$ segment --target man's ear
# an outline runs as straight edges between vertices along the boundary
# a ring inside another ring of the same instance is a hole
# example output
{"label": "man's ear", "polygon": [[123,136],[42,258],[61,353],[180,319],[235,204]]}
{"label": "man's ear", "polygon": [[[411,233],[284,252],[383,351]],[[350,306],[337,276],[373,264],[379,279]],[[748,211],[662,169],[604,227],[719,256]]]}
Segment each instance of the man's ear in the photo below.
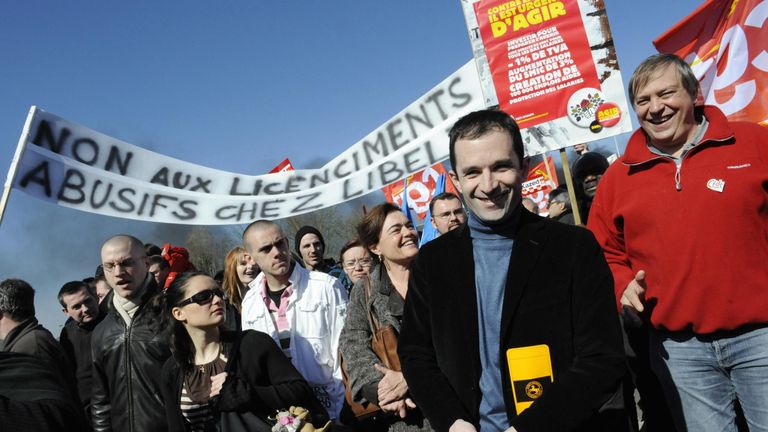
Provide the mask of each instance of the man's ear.
{"label": "man's ear", "polygon": [[463,193],[460,181],[457,174],[454,170],[455,169],[451,169],[448,173],[451,180],[459,193]]}
{"label": "man's ear", "polygon": [[434,216],[431,216],[430,219],[430,221],[433,227],[436,228],[437,228],[434,220]]}

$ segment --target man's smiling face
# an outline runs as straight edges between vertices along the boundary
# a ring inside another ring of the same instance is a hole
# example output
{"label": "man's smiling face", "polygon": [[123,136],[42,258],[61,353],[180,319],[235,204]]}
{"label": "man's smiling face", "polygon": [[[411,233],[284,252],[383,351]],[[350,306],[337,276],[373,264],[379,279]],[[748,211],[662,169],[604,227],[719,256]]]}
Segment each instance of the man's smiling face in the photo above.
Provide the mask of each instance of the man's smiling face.
{"label": "man's smiling face", "polygon": [[648,136],[652,145],[668,153],[675,151],[694,137],[696,130],[696,123],[694,113],[694,100],[684,87],[680,76],[675,66],[670,64],[658,70],[650,80],[641,88],[637,92],[633,104],[640,126]]}
{"label": "man's smiling face", "polygon": [[459,138],[455,144],[455,157],[456,165],[450,174],[461,193],[467,206],[474,215],[485,223],[492,224],[503,222],[521,203],[521,184],[525,177],[525,168],[522,163],[522,156],[515,153],[512,136],[507,132],[500,129],[493,129],[477,138]]}

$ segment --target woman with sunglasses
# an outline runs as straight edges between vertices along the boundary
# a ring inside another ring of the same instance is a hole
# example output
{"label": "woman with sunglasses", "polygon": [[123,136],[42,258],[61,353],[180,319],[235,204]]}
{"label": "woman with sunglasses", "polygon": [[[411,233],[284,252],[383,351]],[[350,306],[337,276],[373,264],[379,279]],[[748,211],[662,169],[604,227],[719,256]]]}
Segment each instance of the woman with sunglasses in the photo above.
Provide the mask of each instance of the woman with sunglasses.
{"label": "woman with sunglasses", "polygon": [[212,278],[200,272],[188,272],[178,276],[164,294],[165,314],[170,323],[172,357],[163,365],[162,376],[163,397],[167,415],[169,431],[188,431],[271,430],[267,419],[279,410],[285,410],[292,406],[301,406],[309,410],[315,425],[324,425],[328,416],[315,398],[312,390],[269,336],[255,331],[233,332],[220,329],[225,317],[226,305],[224,293]]}
{"label": "woman with sunglasses", "polygon": [[250,257],[242,246],[236,246],[227,253],[225,260],[224,273],[224,277],[221,285],[228,299],[227,316],[225,328],[232,330],[237,330],[241,329],[241,306],[242,300],[249,288],[249,284],[253,281],[260,272],[260,270]]}
{"label": "woman with sunglasses", "polygon": [[[373,311],[382,325],[392,325],[396,331],[400,331],[404,300],[407,294],[410,266],[418,253],[418,235],[412,224],[400,208],[390,203],[384,203],[371,209],[357,227],[359,241],[365,249],[377,257],[378,265],[370,271],[370,276],[362,276],[354,286],[348,306],[346,322],[340,337],[340,349],[346,365],[352,399],[358,403],[373,403],[381,407],[385,414],[358,426],[358,430],[375,431],[432,431],[431,427],[409,396],[408,387],[401,372],[388,369],[381,362],[371,348],[372,331],[369,321],[369,310]],[[362,264],[366,261],[358,261],[354,264]],[[356,259],[365,259],[363,254]]]}

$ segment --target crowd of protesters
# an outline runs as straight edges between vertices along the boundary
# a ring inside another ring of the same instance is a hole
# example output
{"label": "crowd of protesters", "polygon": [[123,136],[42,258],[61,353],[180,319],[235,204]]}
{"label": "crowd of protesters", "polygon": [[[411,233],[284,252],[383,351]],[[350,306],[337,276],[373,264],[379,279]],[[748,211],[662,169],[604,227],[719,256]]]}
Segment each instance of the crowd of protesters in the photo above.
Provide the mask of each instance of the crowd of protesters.
{"label": "crowd of protesters", "polygon": [[[2,430],[189,431],[353,430],[370,431],[768,431],[768,183],[768,131],[758,125],[728,121],[716,107],[694,105],[699,85],[685,61],[670,55],[655,55],[641,64],[630,79],[630,99],[642,127],[631,137],[626,154],[610,167],[607,159],[581,146],[574,170],[575,204],[565,188],[550,193],[547,219],[539,216],[536,204],[520,197],[528,165],[518,124],[502,111],[484,110],[463,116],[450,130],[451,177],[461,196],[440,193],[430,202],[430,222],[441,235],[419,249],[419,233],[400,208],[385,202],[367,212],[335,259],[329,257],[322,231],[303,226],[292,237],[273,221],[255,220],[242,232],[242,244],[227,253],[223,270],[213,276],[196,271],[185,248],[160,248],[123,233],[105,240],[95,276],[63,284],[57,296],[67,319],[58,340],[35,319],[34,288],[20,278],[0,281],[0,425]],[[573,208],[581,209],[586,226],[574,226]]]}

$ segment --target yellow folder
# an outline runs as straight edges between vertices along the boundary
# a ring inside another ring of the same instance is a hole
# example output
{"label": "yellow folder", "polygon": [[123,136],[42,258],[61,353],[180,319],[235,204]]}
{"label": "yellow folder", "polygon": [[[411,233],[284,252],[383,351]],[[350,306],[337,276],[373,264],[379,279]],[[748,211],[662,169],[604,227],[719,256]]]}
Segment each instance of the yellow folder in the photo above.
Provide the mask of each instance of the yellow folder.
{"label": "yellow folder", "polygon": [[530,406],[538,399],[543,396],[554,380],[549,349],[546,344],[507,349],[506,354],[516,410],[518,415]]}

